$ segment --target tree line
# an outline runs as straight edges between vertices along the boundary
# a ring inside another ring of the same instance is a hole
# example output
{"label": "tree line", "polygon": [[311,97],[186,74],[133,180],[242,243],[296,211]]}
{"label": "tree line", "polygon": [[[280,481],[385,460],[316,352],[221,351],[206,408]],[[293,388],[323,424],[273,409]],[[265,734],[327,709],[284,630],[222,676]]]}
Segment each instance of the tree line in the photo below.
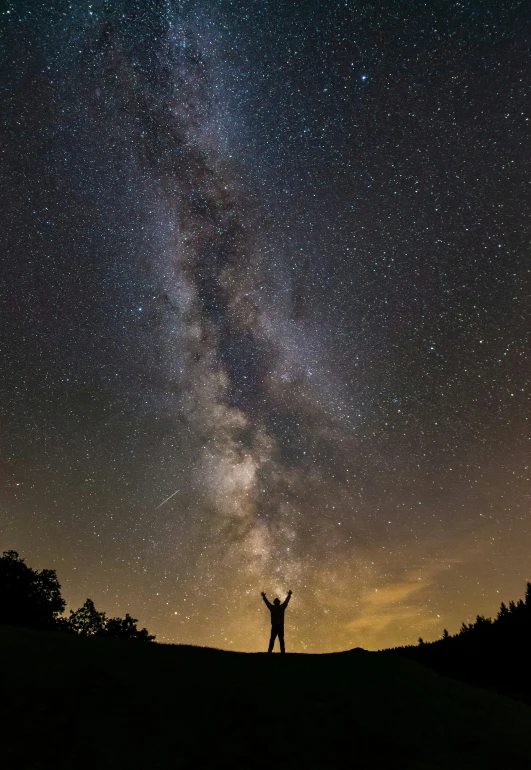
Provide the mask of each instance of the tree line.
{"label": "tree line", "polygon": [[432,642],[425,642],[421,637],[418,644],[386,650],[405,656],[430,667],[443,674],[475,684],[489,687],[516,696],[531,703],[531,670],[528,663],[531,640],[531,583],[527,582],[525,597],[517,601],[502,602],[495,618],[478,615],[473,623],[463,622],[458,632],[452,635],[444,628],[442,638]]}
{"label": "tree line", "polygon": [[61,586],[58,581],[56,571],[47,569],[35,570],[29,567],[15,550],[4,551],[0,561],[0,624],[38,629],[55,630],[83,636],[102,636],[111,638],[144,641],[153,641],[156,636],[149,634],[146,628],[138,629],[137,625],[138,621],[127,613],[124,618],[117,617],[107,618],[105,612],[99,612],[89,597],[78,610],[70,610],[69,616],[64,615],[66,603],[61,594]]}

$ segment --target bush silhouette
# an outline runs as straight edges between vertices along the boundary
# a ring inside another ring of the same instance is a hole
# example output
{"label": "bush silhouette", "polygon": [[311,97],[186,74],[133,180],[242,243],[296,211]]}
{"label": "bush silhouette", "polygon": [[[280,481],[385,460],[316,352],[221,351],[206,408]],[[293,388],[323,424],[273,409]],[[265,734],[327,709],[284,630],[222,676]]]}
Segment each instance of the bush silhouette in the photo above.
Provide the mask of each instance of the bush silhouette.
{"label": "bush silhouette", "polygon": [[92,600],[88,598],[78,610],[70,610],[70,617],[67,622],[70,631],[83,636],[104,636],[117,639],[145,641],[153,641],[155,636],[149,634],[146,628],[138,629],[136,625],[138,621],[127,613],[125,618],[116,617],[107,620],[104,612],[97,611]]}
{"label": "bush silhouette", "polygon": [[138,621],[127,613],[124,619],[120,618],[112,618],[107,621],[105,629],[105,635],[117,639],[132,639],[142,641],[153,641],[156,637],[149,634],[146,628],[138,629],[136,625]]}

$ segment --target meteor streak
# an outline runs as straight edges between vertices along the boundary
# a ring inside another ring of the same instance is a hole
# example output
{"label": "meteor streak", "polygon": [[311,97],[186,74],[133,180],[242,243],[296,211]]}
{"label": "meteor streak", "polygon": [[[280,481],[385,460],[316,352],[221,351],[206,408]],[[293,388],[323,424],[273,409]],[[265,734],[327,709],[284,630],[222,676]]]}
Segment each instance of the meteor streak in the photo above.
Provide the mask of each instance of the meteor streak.
{"label": "meteor streak", "polygon": [[167,502],[177,494],[180,490],[177,490],[173,493],[158,505],[154,510],[156,510],[166,503]]}

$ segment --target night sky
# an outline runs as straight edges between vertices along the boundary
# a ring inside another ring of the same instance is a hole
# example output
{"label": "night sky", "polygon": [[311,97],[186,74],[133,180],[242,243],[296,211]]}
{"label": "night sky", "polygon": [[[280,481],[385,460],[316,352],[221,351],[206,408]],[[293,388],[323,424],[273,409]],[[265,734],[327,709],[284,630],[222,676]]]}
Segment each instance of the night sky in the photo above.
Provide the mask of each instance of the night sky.
{"label": "night sky", "polygon": [[529,204],[531,15],[520,0],[343,2],[313,1],[38,0],[3,3],[0,85],[2,268],[0,274],[0,549],[16,549],[33,568],[56,568],[68,606],[77,608],[89,595],[108,616],[130,613],[162,641],[247,650],[266,649],[269,617],[259,595],[294,594],[285,618],[287,651],[325,652],[361,646],[372,649],[437,638],[480,613],[494,615],[501,601],[520,598],[531,575],[530,475],[531,293]]}

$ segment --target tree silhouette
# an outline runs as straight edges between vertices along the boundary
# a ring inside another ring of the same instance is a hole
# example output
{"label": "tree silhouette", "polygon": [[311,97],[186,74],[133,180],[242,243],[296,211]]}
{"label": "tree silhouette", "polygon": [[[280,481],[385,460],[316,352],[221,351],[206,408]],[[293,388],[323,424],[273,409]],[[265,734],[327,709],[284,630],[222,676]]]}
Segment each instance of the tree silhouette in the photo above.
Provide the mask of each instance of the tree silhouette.
{"label": "tree silhouette", "polygon": [[120,639],[147,641],[153,641],[155,636],[149,634],[146,628],[138,629],[136,624],[138,620],[132,617],[127,613],[125,618],[112,618],[107,621],[105,629],[105,635],[113,638]]}
{"label": "tree silhouette", "polygon": [[97,611],[93,601],[88,597],[84,604],[77,610],[70,610],[69,625],[72,631],[80,635],[89,636],[103,635],[105,633],[106,619],[105,613]]}
{"label": "tree silhouette", "polygon": [[65,602],[62,597],[55,570],[44,569],[40,570],[34,570],[27,566],[16,551],[11,550],[4,552],[0,560],[0,623],[35,628],[58,628],[58,620],[65,607]]}
{"label": "tree silhouette", "polygon": [[123,618],[116,617],[107,620],[104,612],[99,612],[91,599],[87,598],[84,604],[77,611],[70,610],[70,617],[67,622],[70,631],[82,636],[103,636],[125,640],[134,640],[150,642],[155,639],[155,635],[150,635],[146,628],[138,629],[137,624],[138,620],[128,614]]}
{"label": "tree silhouette", "polygon": [[506,619],[509,615],[509,611],[507,607],[504,602],[501,602],[500,609],[498,613],[497,618],[498,621]]}
{"label": "tree silhouette", "polygon": [[107,620],[104,612],[97,611],[93,602],[89,597],[78,610],[70,610],[69,618],[64,617],[65,602],[62,597],[55,570],[32,570],[15,550],[4,551],[0,561],[0,624],[6,624],[25,627],[56,630],[86,636],[104,636],[127,640],[153,641],[155,636],[149,634],[146,628],[138,629],[137,624],[138,620],[128,614],[123,618],[114,618]]}
{"label": "tree silhouette", "polygon": [[438,672],[473,683],[501,690],[525,699],[531,704],[531,672],[528,663],[531,634],[531,583],[527,582],[525,600],[511,601],[507,604],[502,601],[495,620],[478,614],[474,623],[462,623],[460,630],[452,636],[444,629],[442,639],[427,643],[420,639],[417,646],[412,645],[392,650],[426,665],[431,666]]}

